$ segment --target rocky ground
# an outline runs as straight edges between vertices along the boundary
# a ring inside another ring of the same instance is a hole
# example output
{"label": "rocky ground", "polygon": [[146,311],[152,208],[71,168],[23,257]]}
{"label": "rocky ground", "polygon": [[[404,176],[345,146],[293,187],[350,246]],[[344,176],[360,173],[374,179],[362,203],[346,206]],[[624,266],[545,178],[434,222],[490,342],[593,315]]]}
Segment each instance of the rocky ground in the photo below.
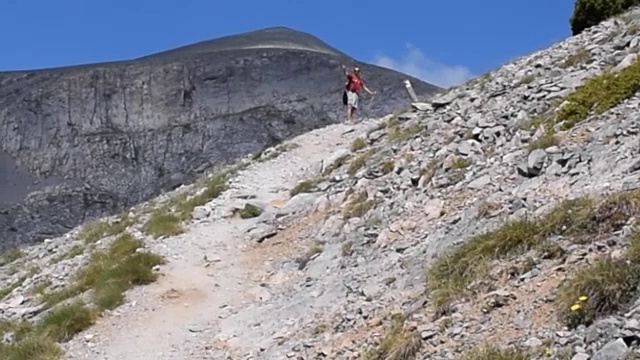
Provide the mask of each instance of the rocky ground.
{"label": "rocky ground", "polygon": [[[635,228],[640,215],[638,117],[640,73],[636,52],[640,43],[640,10],[635,10],[542,51],[520,59],[426,103],[413,104],[413,110],[352,125],[333,125],[301,136],[233,167],[233,171],[214,170],[212,180],[176,190],[140,207],[95,234],[83,229],[5,257],[2,282],[10,291],[1,304],[5,319],[43,321],[60,305],[44,306],[41,299],[74,281],[73,272],[96,259],[88,256],[126,233],[143,241],[144,246],[130,246],[135,254],[151,252],[165,257],[166,263],[149,263],[158,280],[136,282],[121,306],[105,309],[92,325],[62,343],[67,359],[561,359],[585,360],[630,359],[639,355],[640,305],[636,297],[640,276],[640,238]],[[5,343],[20,343],[15,325],[5,331]],[[104,290],[96,280],[94,300]]]}

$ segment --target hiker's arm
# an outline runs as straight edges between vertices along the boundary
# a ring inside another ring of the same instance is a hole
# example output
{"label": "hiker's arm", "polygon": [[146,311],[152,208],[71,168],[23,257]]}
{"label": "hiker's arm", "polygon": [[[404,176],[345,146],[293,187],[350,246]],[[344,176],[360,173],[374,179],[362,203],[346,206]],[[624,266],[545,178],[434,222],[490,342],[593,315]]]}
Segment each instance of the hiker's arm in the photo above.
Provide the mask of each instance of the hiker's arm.
{"label": "hiker's arm", "polygon": [[345,77],[349,77],[347,76],[349,75],[346,70],[346,66],[344,65],[343,64],[341,68],[343,73]]}
{"label": "hiker's arm", "polygon": [[375,95],[376,93],[375,91],[371,91],[367,86],[363,84],[363,89],[368,93],[371,95]]}

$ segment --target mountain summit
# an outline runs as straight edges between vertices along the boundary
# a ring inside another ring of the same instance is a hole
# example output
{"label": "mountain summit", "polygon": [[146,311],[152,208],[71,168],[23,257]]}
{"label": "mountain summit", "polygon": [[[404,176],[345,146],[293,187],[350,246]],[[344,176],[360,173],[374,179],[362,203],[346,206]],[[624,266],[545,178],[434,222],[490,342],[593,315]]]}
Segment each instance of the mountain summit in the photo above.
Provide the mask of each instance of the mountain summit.
{"label": "mountain summit", "polygon": [[233,35],[222,37],[185,46],[144,57],[141,59],[159,58],[163,59],[168,56],[181,56],[210,54],[225,51],[234,51],[249,49],[267,49],[272,48],[320,52],[348,58],[348,55],[343,53],[316,37],[310,34],[285,27],[272,27],[259,30]]}
{"label": "mountain summit", "polygon": [[269,28],[198,43],[133,60],[50,69],[0,73],[0,179],[4,180],[0,193],[0,249],[22,243],[32,243],[61,234],[82,222],[116,212],[190,180],[208,168],[220,165],[310,130],[340,121],[345,117],[340,94],[345,82],[339,65],[359,65],[367,82],[379,94],[360,103],[360,116],[379,117],[409,103],[402,81],[410,78],[417,93],[427,96],[440,88],[397,72],[356,61],[311,35],[285,28]]}

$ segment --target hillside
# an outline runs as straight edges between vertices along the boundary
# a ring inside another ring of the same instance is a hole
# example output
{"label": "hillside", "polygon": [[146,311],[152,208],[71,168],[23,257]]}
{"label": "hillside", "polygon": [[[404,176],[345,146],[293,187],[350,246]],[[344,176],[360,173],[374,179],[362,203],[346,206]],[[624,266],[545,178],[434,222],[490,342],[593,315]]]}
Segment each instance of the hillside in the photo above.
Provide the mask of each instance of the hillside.
{"label": "hillside", "polygon": [[[222,166],[247,154],[256,153],[285,139],[341,120],[345,117],[341,99],[343,84],[340,64],[354,65],[358,62],[311,35],[286,28],[272,28],[220,38],[129,61],[52,69],[0,73],[0,178],[3,182],[0,197],[0,250],[20,244],[33,244],[65,233],[80,223],[115,213],[196,178],[206,169]],[[409,104],[403,80],[409,78],[420,95],[427,96],[438,88],[397,72],[366,64],[360,64],[365,78],[380,94],[362,100],[362,117],[378,117]]]}
{"label": "hillside", "polygon": [[640,72],[640,8],[636,8],[541,51],[525,56],[405,111],[399,111],[350,126],[334,124],[296,136],[255,156],[247,156],[224,169],[214,169],[191,185],[179,187],[114,216],[82,225],[61,237],[2,255],[0,273],[2,317],[0,355],[10,359],[178,360],[189,359],[543,360],[626,360],[640,357],[640,270],[638,220],[640,216],[639,106]]}

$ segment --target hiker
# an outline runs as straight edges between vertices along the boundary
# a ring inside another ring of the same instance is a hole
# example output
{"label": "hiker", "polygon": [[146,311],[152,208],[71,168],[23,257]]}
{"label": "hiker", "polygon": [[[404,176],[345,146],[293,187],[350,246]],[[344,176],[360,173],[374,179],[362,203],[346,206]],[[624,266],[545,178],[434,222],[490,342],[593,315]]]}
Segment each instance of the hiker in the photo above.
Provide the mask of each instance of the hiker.
{"label": "hiker", "polygon": [[341,66],[344,74],[348,80],[343,95],[343,104],[347,106],[347,122],[345,123],[350,123],[353,115],[358,107],[358,102],[360,90],[363,89],[371,95],[373,95],[377,93],[367,88],[363,81],[359,76],[360,74],[360,69],[355,66],[352,73],[347,73],[345,64]]}

